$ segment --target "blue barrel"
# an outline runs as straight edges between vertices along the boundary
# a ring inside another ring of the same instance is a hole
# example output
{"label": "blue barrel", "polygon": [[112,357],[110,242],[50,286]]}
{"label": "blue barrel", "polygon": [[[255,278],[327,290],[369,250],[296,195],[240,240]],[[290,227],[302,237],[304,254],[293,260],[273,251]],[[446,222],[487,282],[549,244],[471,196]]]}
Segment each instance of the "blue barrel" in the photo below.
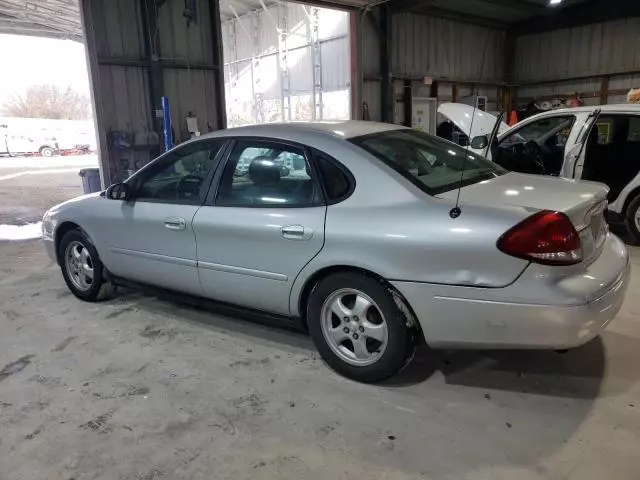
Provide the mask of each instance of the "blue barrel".
{"label": "blue barrel", "polygon": [[81,169],[79,173],[82,179],[83,190],[85,194],[93,193],[101,191],[101,186],[100,173],[98,168],[87,168],[85,169]]}

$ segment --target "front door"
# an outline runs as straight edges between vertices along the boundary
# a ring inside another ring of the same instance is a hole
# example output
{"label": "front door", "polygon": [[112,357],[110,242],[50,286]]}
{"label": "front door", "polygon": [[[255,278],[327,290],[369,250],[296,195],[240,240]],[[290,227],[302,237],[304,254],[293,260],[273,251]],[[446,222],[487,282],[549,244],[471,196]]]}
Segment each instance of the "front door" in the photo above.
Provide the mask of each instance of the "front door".
{"label": "front door", "polygon": [[126,182],[130,185],[133,198],[129,201],[107,200],[114,203],[105,216],[102,230],[106,232],[108,247],[107,266],[113,274],[132,280],[199,295],[202,293],[197,270],[196,244],[192,223],[194,216],[202,204],[222,145],[220,139],[195,141],[172,151],[157,160]]}
{"label": "front door", "polygon": [[207,297],[275,313],[289,314],[289,296],[294,281],[301,270],[323,247],[326,208],[319,183],[303,147],[277,142],[248,139],[241,139],[235,143],[224,169],[220,171],[217,191],[211,200],[196,213],[193,223],[198,249],[198,266],[203,290]]}
{"label": "front door", "polygon": [[522,173],[559,176],[563,171],[565,156],[574,142],[577,134],[573,127],[577,117],[573,114],[554,114],[523,123],[505,134],[491,149],[491,158],[494,162],[511,171]]}

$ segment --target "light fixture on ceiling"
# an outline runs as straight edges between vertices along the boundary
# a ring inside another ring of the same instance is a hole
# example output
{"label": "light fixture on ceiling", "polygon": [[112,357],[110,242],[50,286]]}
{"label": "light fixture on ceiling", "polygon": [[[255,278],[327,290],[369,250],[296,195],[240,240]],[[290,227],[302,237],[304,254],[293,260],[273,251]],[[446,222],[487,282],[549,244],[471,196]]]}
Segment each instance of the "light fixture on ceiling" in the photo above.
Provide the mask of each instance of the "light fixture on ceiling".
{"label": "light fixture on ceiling", "polygon": [[549,6],[555,6],[561,4],[563,0],[550,0],[549,2]]}

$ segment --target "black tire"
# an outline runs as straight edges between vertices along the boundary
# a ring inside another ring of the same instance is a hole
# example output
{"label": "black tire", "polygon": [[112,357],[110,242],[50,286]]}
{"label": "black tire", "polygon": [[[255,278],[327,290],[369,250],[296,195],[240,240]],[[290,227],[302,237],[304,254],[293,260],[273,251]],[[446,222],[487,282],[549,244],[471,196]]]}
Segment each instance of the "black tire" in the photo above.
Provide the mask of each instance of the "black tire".
{"label": "black tire", "polygon": [[[58,252],[58,257],[64,280],[73,295],[84,301],[91,302],[101,301],[109,297],[113,290],[113,286],[105,277],[105,270],[97,251],[88,236],[81,229],[75,229],[66,233],[60,241]],[[93,270],[93,278],[88,289],[84,290],[77,287],[72,280],[65,258],[67,248],[72,242],[76,242],[80,244],[88,250]]]}
{"label": "black tire", "polygon": [[40,148],[39,152],[41,156],[49,158],[50,157],[54,156],[55,152],[55,150],[51,147],[45,146]]}
{"label": "black tire", "polygon": [[[310,296],[307,306],[307,317],[309,330],[315,345],[322,359],[337,372],[354,380],[367,383],[379,382],[396,374],[406,363],[414,347],[412,328],[407,326],[407,320],[402,312],[397,306],[389,289],[376,279],[372,277],[352,272],[345,272],[331,275],[321,280],[314,288]],[[387,325],[387,342],[385,350],[374,363],[366,366],[357,366],[346,362],[336,354],[328,343],[323,332],[321,315],[324,304],[333,293],[342,289],[355,289],[365,294],[374,301],[382,314]]]}
{"label": "black tire", "polygon": [[640,195],[633,198],[627,207],[624,214],[625,222],[626,227],[636,243],[640,244],[640,230],[636,224],[635,218],[637,213],[640,209]]}

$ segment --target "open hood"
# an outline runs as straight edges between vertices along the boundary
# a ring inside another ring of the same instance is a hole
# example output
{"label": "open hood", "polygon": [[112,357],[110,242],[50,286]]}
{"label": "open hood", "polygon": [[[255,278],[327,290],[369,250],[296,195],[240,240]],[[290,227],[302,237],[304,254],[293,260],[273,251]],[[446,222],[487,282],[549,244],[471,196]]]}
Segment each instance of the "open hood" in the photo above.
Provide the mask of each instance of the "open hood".
{"label": "open hood", "polygon": [[[454,123],[461,131],[467,135],[470,140],[477,136],[484,135],[490,136],[498,118],[491,114],[475,108],[467,104],[455,103],[443,103],[438,107],[438,112]],[[502,121],[498,131],[498,137],[510,128]],[[473,117],[473,126],[471,121]]]}

